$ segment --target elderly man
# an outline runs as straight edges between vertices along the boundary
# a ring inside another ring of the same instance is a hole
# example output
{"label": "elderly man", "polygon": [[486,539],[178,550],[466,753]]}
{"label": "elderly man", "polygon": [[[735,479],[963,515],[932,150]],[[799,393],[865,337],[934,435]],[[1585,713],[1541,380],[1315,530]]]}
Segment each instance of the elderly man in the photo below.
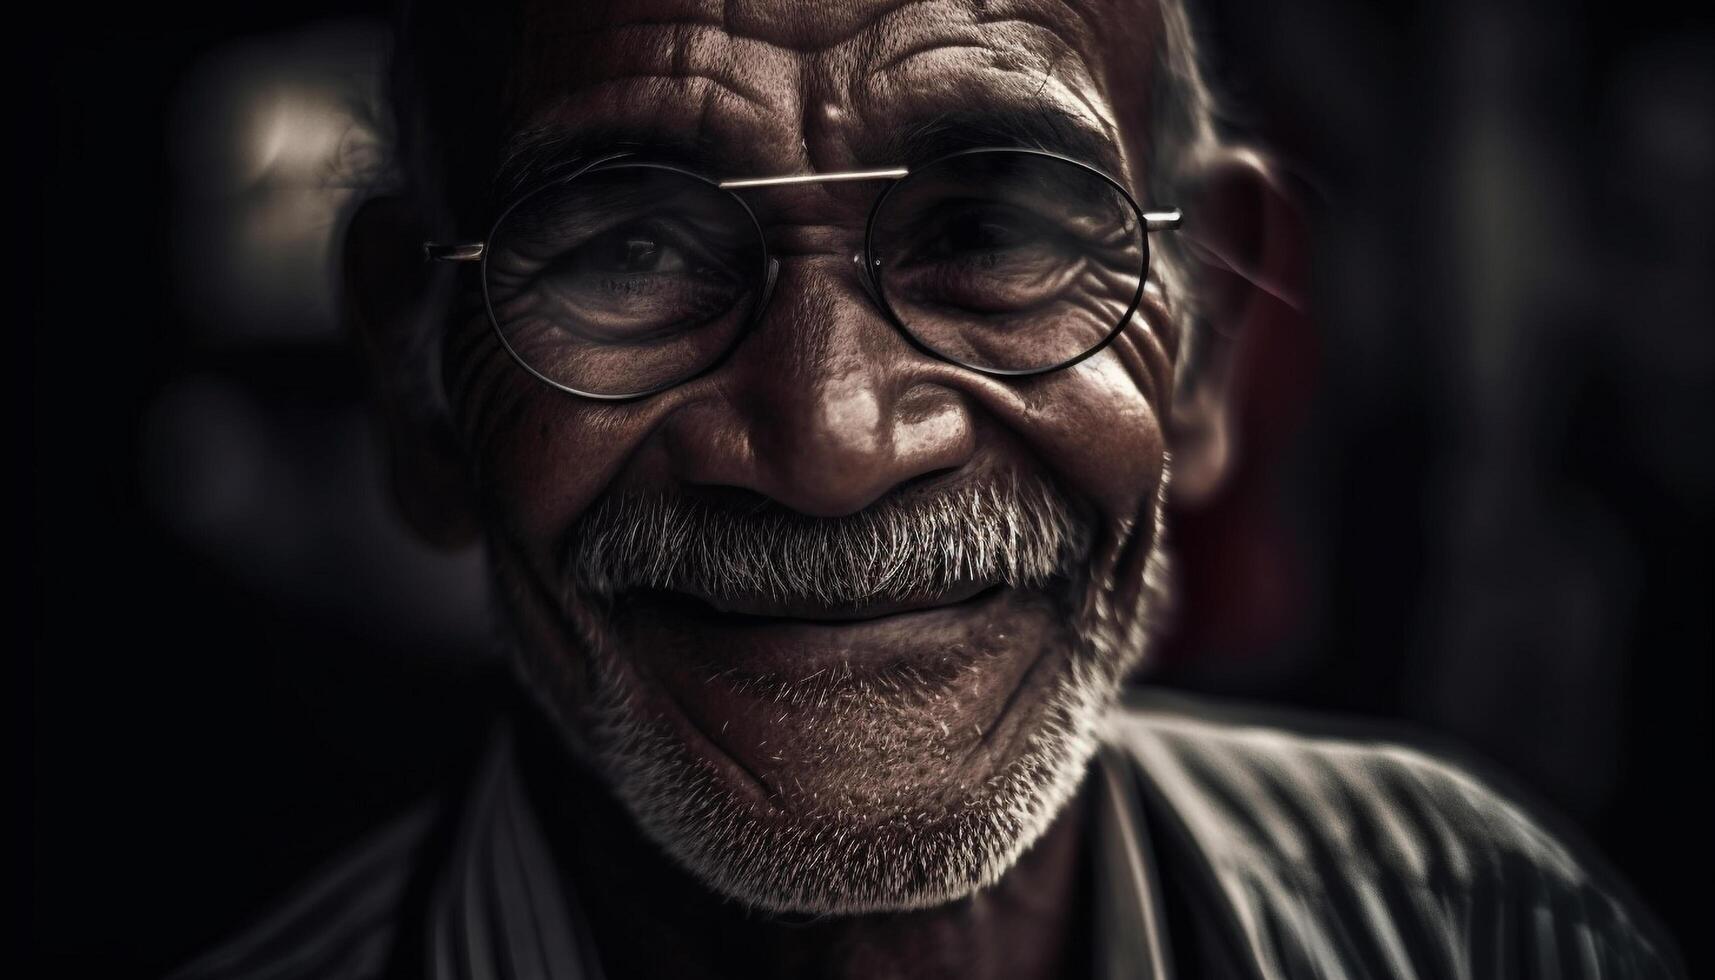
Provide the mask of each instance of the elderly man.
{"label": "elderly man", "polygon": [[1120,692],[1146,650],[1169,587],[1164,501],[1209,492],[1227,463],[1223,386],[1234,338],[1299,287],[1296,227],[1260,160],[1216,140],[1183,12],[1173,3],[532,2],[501,9],[485,4],[416,6],[402,19],[394,63],[401,187],[356,214],[345,249],[350,316],[374,361],[398,499],[410,523],[435,543],[486,545],[499,621],[526,698],[464,789],[380,832],[251,933],[192,965],[185,976],[1630,977],[1674,974],[1672,949],[1607,874],[1510,800],[1444,758],[1386,740]]}

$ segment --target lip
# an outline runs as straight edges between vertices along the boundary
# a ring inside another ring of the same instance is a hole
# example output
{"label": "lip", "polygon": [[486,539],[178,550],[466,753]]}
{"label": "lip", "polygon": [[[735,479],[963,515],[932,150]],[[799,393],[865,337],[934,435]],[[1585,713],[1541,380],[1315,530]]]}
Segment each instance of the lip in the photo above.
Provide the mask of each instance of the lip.
{"label": "lip", "polygon": [[919,597],[846,608],[791,606],[759,600],[753,603],[724,602],[725,610],[699,597],[673,592],[637,592],[624,598],[630,629],[657,665],[677,674],[768,674],[783,680],[800,679],[830,668],[863,670],[928,659],[959,659],[987,645],[996,609],[1018,598],[1018,592],[999,585],[975,582],[932,597]]}
{"label": "lip", "polygon": [[936,594],[921,593],[904,597],[830,606],[803,600],[788,600],[759,595],[724,597],[691,592],[667,594],[667,602],[677,600],[687,605],[687,611],[694,611],[694,604],[701,604],[713,618],[725,617],[740,621],[754,621],[750,625],[809,623],[839,624],[865,622],[901,614],[961,605],[1000,587],[994,582],[974,581],[958,583]]}
{"label": "lip", "polygon": [[804,609],[816,618],[727,612],[684,593],[634,591],[618,598],[615,639],[630,652],[660,698],[652,704],[695,752],[763,806],[811,807],[865,793],[886,795],[892,783],[873,758],[849,753],[879,751],[877,742],[851,742],[848,727],[865,723],[851,712],[871,712],[896,742],[960,762],[952,793],[1012,758],[1024,725],[1039,709],[1040,699],[1020,692],[1040,691],[1056,668],[1052,651],[1065,648],[1058,606],[1046,590],[971,583],[941,593],[844,610]]}

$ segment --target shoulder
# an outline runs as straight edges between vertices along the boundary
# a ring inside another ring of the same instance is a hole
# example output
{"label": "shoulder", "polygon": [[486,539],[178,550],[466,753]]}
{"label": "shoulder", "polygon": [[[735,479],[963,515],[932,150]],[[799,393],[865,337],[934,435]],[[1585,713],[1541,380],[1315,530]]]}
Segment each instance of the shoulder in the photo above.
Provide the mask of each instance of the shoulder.
{"label": "shoulder", "polygon": [[434,830],[439,803],[424,803],[370,834],[312,875],[255,924],[171,974],[172,980],[205,980],[267,977],[271,980],[326,978],[354,980],[381,976],[394,941],[402,901],[413,880],[421,853]]}
{"label": "shoulder", "polygon": [[1674,975],[1675,955],[1658,926],[1578,835],[1487,768],[1445,744],[1398,730],[1289,712],[1228,706],[1154,693],[1138,693],[1114,719],[1108,740],[1136,764],[1142,786],[1184,844],[1195,848],[1248,928],[1279,931],[1279,922],[1294,923],[1300,936],[1322,932],[1346,949],[1324,954],[1383,967],[1396,957],[1446,959],[1445,967],[1460,975],[1526,975],[1547,956],[1563,976]]}
{"label": "shoulder", "polygon": [[1153,694],[1128,697],[1128,708],[1114,720],[1113,736],[1144,768],[1148,778],[1183,818],[1224,832],[1213,855],[1223,860],[1265,860],[1286,870],[1319,870],[1329,857],[1348,869],[1383,870],[1418,881],[1445,877],[1465,884],[1521,863],[1543,876],[1570,882],[1581,877],[1580,861],[1505,791],[1446,746],[1434,746],[1420,736],[1328,718]]}

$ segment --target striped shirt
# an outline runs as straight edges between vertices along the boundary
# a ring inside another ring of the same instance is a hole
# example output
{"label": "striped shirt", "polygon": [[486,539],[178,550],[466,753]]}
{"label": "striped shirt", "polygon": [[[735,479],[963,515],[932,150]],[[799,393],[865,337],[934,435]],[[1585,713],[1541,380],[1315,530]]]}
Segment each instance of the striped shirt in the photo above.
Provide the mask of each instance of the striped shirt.
{"label": "striped shirt", "polygon": [[[1158,693],[1133,692],[1113,714],[1091,775],[1096,782],[1095,968],[1101,980],[1190,976],[1212,978],[1672,978],[1685,973],[1669,940],[1595,856],[1450,755],[1360,727],[1210,704]],[[523,789],[508,730],[502,729],[461,799],[412,811],[354,847],[253,928],[174,974],[180,980],[215,978],[354,980],[400,975],[457,980],[601,978],[600,946],[556,872],[543,831]],[[1163,908],[1170,902],[1190,911],[1179,929],[1169,929]],[[1173,867],[1169,894],[1158,869]]]}

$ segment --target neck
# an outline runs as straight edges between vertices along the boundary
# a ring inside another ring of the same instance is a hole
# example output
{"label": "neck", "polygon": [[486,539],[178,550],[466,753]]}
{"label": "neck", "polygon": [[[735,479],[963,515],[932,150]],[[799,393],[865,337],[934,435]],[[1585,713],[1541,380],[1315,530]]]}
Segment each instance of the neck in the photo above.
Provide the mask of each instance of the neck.
{"label": "neck", "polygon": [[955,977],[988,980],[1084,976],[1090,974],[1090,879],[1085,830],[1088,793],[1082,793],[997,885],[967,899],[926,910],[851,916],[807,917],[764,913],[710,892],[640,835],[630,817],[592,776],[574,763],[536,712],[519,724],[518,752],[525,781],[568,887],[582,906],[609,980],[637,977]]}

